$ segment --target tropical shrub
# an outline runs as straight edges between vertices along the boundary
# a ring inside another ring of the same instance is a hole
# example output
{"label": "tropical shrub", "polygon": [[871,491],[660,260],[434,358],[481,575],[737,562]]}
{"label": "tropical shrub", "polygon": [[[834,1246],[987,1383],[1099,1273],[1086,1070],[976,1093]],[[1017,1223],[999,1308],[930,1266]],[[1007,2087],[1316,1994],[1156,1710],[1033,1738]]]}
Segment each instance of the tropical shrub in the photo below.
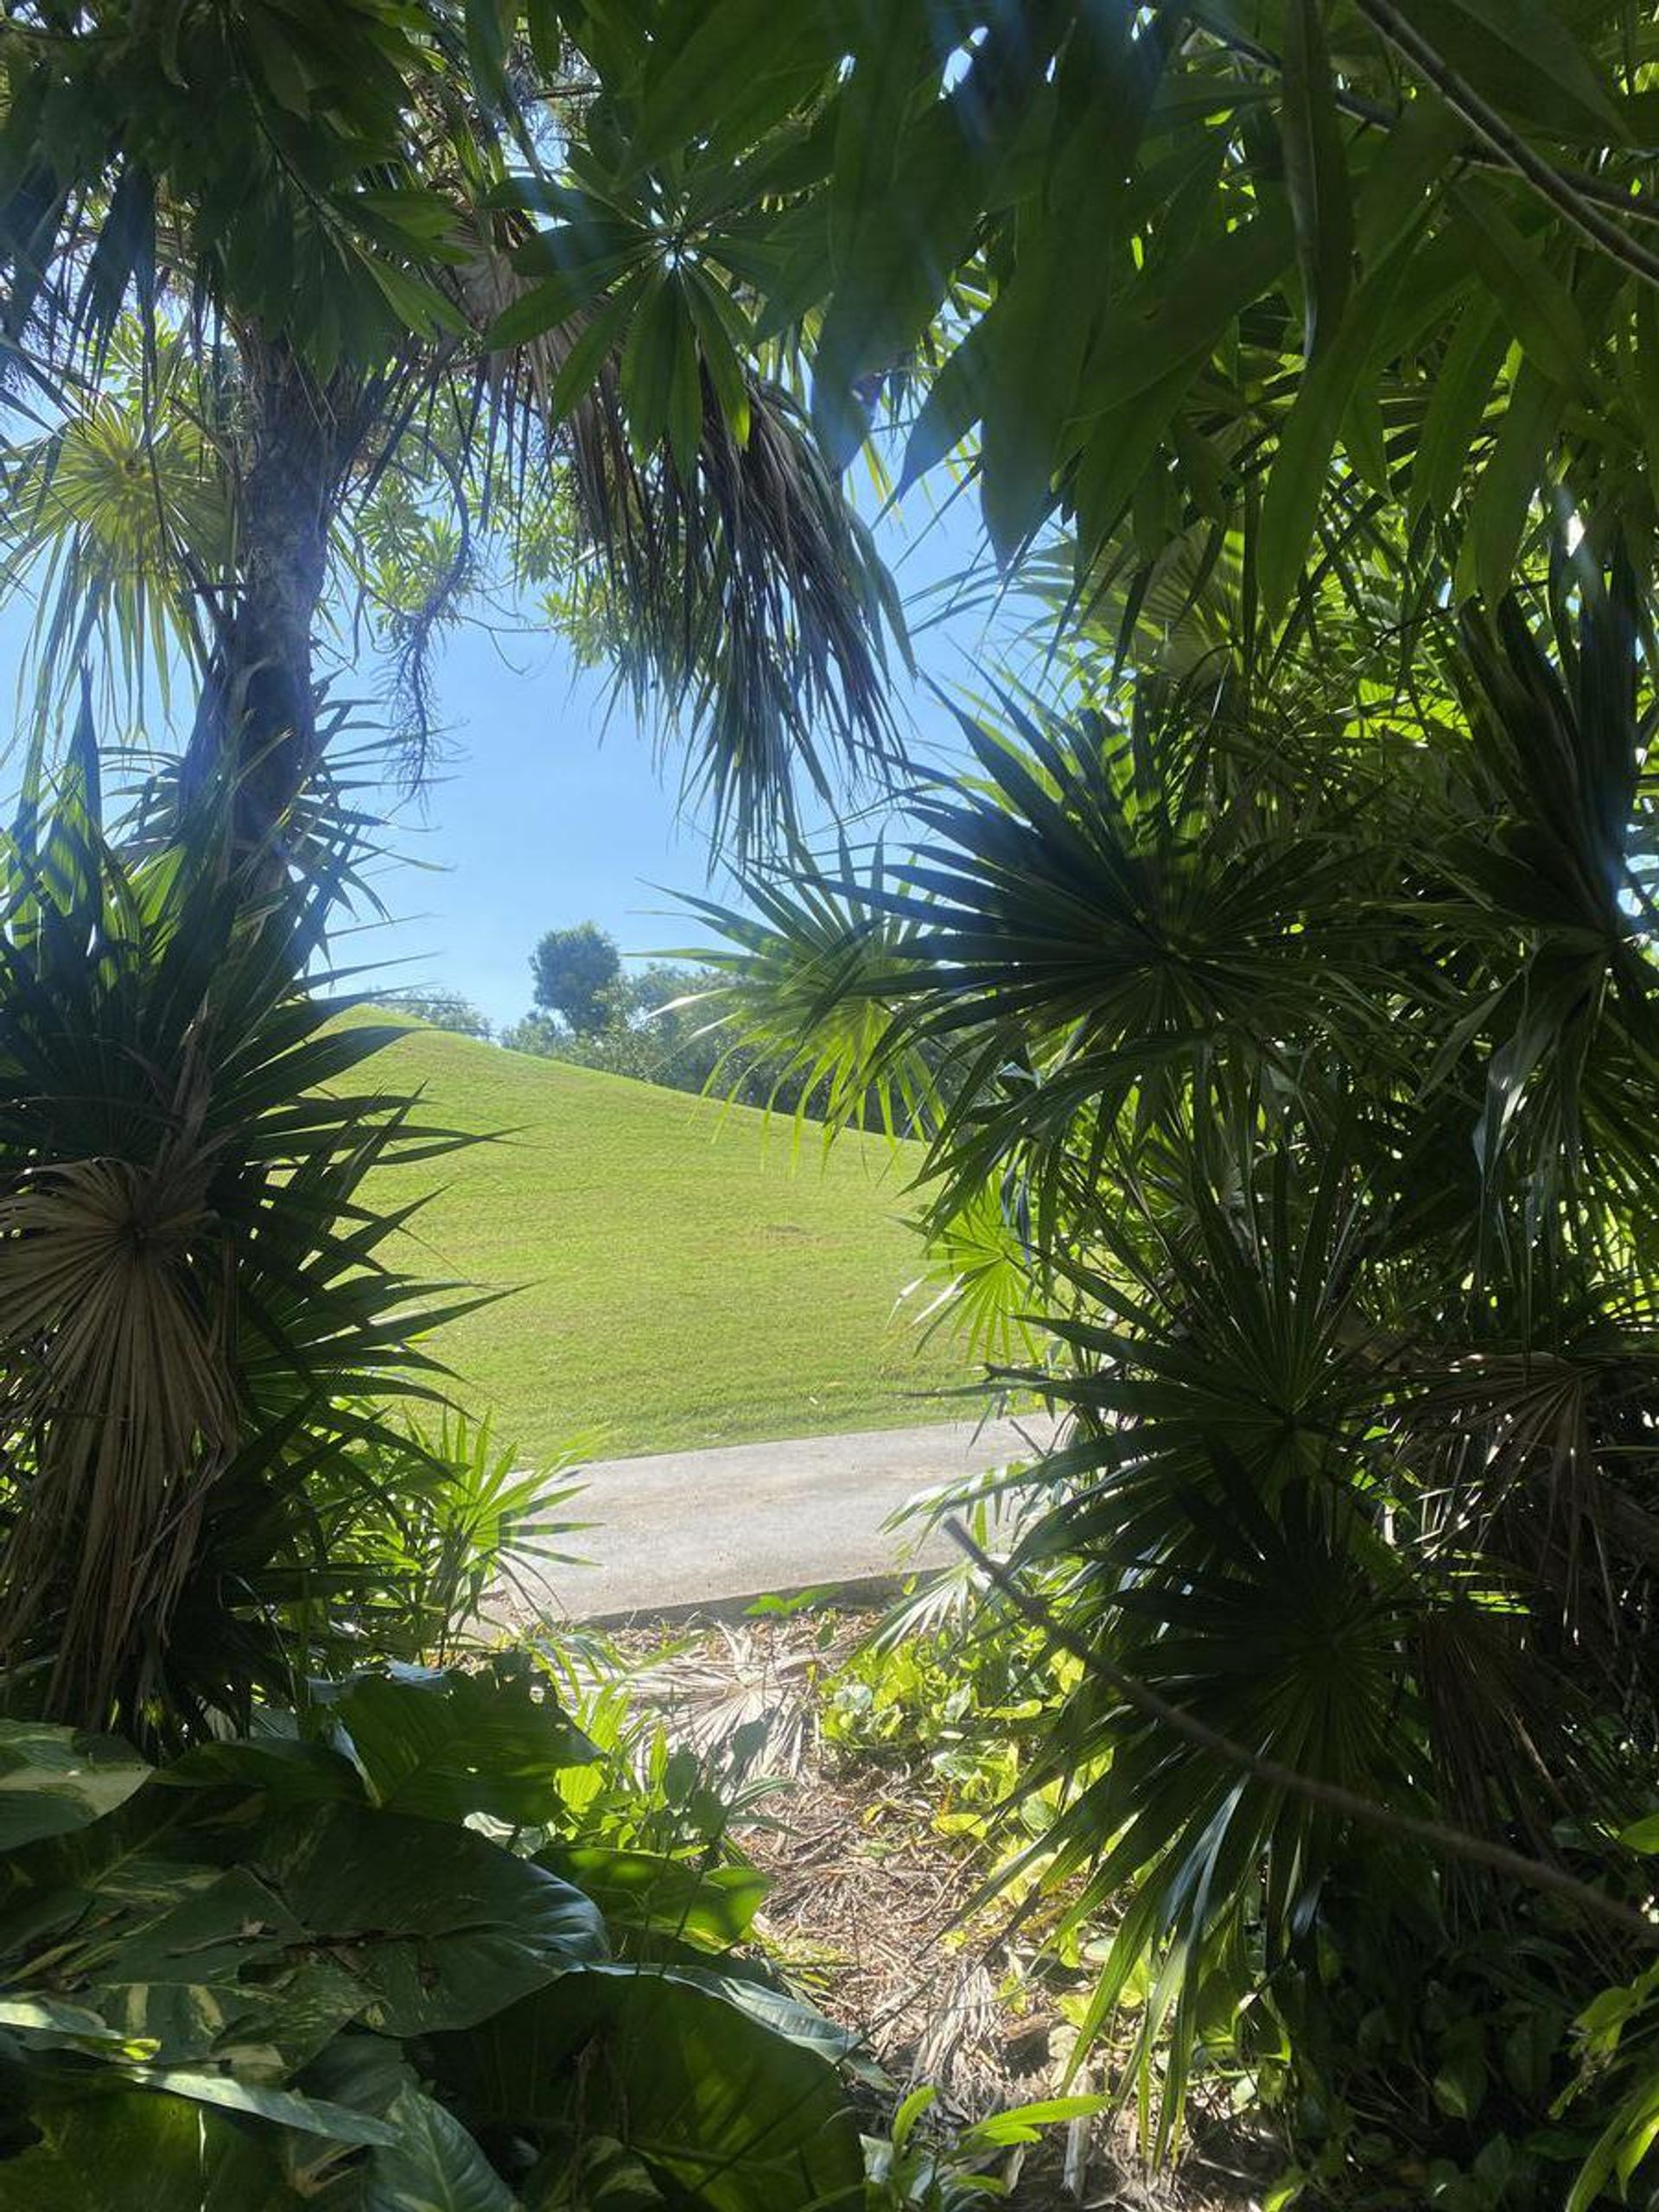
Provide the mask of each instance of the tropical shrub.
{"label": "tropical shrub", "polygon": [[[1648,942],[1653,702],[1643,613],[1630,571],[1559,552],[1547,584],[1497,616],[1426,625],[1403,671],[1390,635],[1350,626],[1332,660],[1289,671],[1266,698],[1218,664],[1200,688],[1148,677],[1116,693],[1082,656],[1073,713],[1008,700],[999,727],[969,725],[977,774],[920,795],[912,851],[863,886],[832,869],[829,887],[848,901],[853,1004],[880,1034],[862,1061],[926,1080],[919,1039],[957,1056],[920,1191],[935,1225],[993,1203],[1022,1257],[1015,1294],[1053,1350],[1001,1379],[1039,1390],[1070,1417],[1064,1445],[1029,1470],[1013,1573],[1033,1576],[1077,1675],[1055,1695],[1019,1792],[1053,1804],[1035,1837],[1011,1830],[1009,1871],[1063,1899],[1061,1942],[1112,1930],[1084,2037],[1127,2030],[1123,2089],[1140,2091],[1150,2149],[1173,2144],[1194,2063],[1223,2057],[1273,2099],[1319,2185],[1404,2203],[1430,2169],[1540,2202],[1594,2136],[1592,2097],[1554,2132],[1549,2110],[1570,2083],[1568,2025],[1606,1980],[1612,1928],[1644,1939],[1648,1870],[1617,1838],[1654,1800],[1655,1684],[1644,1620],[1653,1546],[1656,1262],[1650,1097],[1659,999]],[[791,951],[787,887],[773,883],[772,941],[749,973],[756,1033],[770,1037]],[[1499,2060],[1469,2055],[1495,2036],[1534,2053],[1497,2093]],[[1382,2109],[1369,2180],[1348,2111]],[[824,972],[813,915],[798,931],[801,972]],[[911,934],[885,976],[870,953],[898,922]],[[1480,2170],[1482,2112],[1511,2146]]]}
{"label": "tropical shrub", "polygon": [[[190,2208],[461,2206],[483,2212],[621,2202],[745,2212],[862,2202],[863,2153],[836,2069],[843,2039],[749,1963],[727,1970],[765,1886],[702,1860],[575,1843],[561,1783],[599,1756],[528,1666],[508,1664],[474,1674],[361,1675],[296,1713],[264,1713],[255,1737],[209,1741],[153,1770],[119,1744],[34,1722],[0,1722],[0,2205]],[[557,1871],[575,1856],[606,1909]]]}
{"label": "tropical shrub", "polygon": [[440,1371],[414,1339],[453,1300],[425,1298],[392,1256],[401,1213],[366,1209],[362,1187],[376,1166],[430,1159],[453,1141],[420,1123],[408,1098],[360,1088],[354,1073],[396,1031],[352,1021],[309,986],[352,857],[343,842],[293,881],[275,851],[230,854],[226,810],[210,797],[130,846],[104,825],[92,732],[84,728],[73,766],[48,811],[28,804],[0,849],[0,1351],[7,1399],[0,1470],[0,1637],[11,1707],[164,1740],[221,1716],[245,1725],[252,1696],[289,1692],[299,1619],[315,1660],[349,1629],[345,1611],[376,1595],[375,1562],[355,1565],[340,1538],[356,1516],[377,1510],[378,1454],[411,1469],[419,1452],[388,1408],[439,1389]]}

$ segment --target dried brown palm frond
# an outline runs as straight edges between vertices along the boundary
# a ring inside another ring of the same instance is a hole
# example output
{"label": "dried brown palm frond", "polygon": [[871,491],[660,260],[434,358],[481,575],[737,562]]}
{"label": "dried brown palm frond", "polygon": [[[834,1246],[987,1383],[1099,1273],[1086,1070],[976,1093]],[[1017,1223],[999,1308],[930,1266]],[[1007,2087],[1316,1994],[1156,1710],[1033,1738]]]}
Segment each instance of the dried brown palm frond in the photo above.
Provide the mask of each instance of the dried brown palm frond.
{"label": "dried brown palm frond", "polygon": [[[798,779],[827,798],[839,783],[892,776],[906,758],[889,701],[888,640],[907,652],[898,596],[869,537],[789,392],[745,365],[740,428],[704,372],[696,462],[686,472],[665,447],[643,455],[630,435],[619,367],[626,327],[607,331],[601,314],[584,312],[515,346],[473,361],[470,413],[522,500],[534,475],[564,469],[577,520],[582,573],[566,585],[567,595],[594,616],[617,679],[639,711],[678,719],[693,734],[685,789],[709,802],[715,828],[746,847],[765,830],[793,826]],[[452,297],[474,327],[484,331],[527,290],[511,257],[532,234],[524,217],[497,214],[491,227],[469,226],[467,260],[447,274]],[[599,364],[577,362],[579,394],[569,397],[567,369],[598,343]]]}
{"label": "dried brown palm frond", "polygon": [[136,1621],[162,1639],[193,1559],[204,1498],[234,1446],[238,1419],[226,1352],[233,1325],[232,1268],[211,1201],[214,1150],[197,1135],[164,1138],[151,1166],[99,1158],[28,1171],[0,1200],[0,1365],[7,1421],[39,1440],[27,1514],[19,1518],[0,1580],[0,1649],[16,1649],[27,1640],[67,1562],[73,1561],[50,1693],[54,1703],[88,1713],[107,1707]]}
{"label": "dried brown palm frond", "polygon": [[706,1758],[717,1758],[741,1730],[753,1730],[749,1765],[766,1775],[798,1775],[817,1748],[817,1689],[828,1661],[816,1637],[795,1641],[766,1624],[753,1628],[719,1624],[702,1648],[682,1649],[648,1662],[633,1679],[639,1700],[660,1711],[671,1739]]}
{"label": "dried brown palm frond", "polygon": [[684,780],[742,848],[764,830],[793,826],[797,775],[827,799],[841,781],[893,775],[905,758],[889,704],[883,627],[903,639],[895,597],[874,550],[790,397],[773,383],[748,378],[748,435],[739,439],[707,389],[694,480],[687,484],[666,455],[640,464],[629,446],[609,371],[571,422],[575,493],[617,625],[613,638],[620,677],[643,710],[655,700],[689,720],[698,741]]}

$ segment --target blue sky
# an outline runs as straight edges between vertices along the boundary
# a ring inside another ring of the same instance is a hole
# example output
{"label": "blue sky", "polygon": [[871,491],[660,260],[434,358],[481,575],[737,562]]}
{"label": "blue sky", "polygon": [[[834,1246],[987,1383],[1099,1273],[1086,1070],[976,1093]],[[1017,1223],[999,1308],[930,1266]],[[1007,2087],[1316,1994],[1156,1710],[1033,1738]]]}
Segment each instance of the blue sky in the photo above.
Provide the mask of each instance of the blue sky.
{"label": "blue sky", "polygon": [[[421,798],[400,805],[389,835],[393,857],[380,865],[374,883],[394,922],[366,929],[347,950],[350,960],[385,963],[385,983],[459,990],[498,1023],[518,1019],[529,1007],[528,958],[543,930],[590,918],[613,933],[626,953],[681,949],[696,936],[657,887],[697,892],[709,881],[710,855],[703,830],[679,807],[677,759],[654,762],[651,743],[623,706],[613,707],[602,674],[577,670],[558,639],[543,630],[507,635],[467,626],[446,643],[437,677],[438,717],[448,732],[449,756]],[[877,537],[908,596],[961,569],[977,551],[976,503],[963,498],[941,519],[916,495],[905,515],[880,521]],[[963,612],[916,636],[921,671],[953,692],[972,684],[984,654],[984,618]],[[899,673],[896,703],[932,757],[959,750],[949,715],[931,695]],[[11,698],[28,618],[16,603],[0,615],[0,698]]]}
{"label": "blue sky", "polygon": [[[684,949],[696,933],[660,890],[700,892],[710,883],[711,855],[703,826],[680,806],[677,753],[661,761],[625,706],[613,702],[602,672],[579,671],[556,638],[543,633],[501,639],[474,629],[456,633],[446,648],[438,684],[439,717],[448,727],[453,755],[425,797],[400,815],[394,838],[410,857],[376,884],[398,922],[372,941],[401,963],[400,976],[461,990],[497,1022],[518,1018],[529,1006],[528,960],[543,930],[592,918],[632,955]],[[976,503],[965,499],[940,518],[917,497],[905,514],[878,522],[878,537],[906,594],[917,598],[971,561],[977,549]],[[939,626],[919,629],[915,642],[919,672],[954,692],[970,683],[983,652],[983,617],[962,612]],[[950,715],[923,683],[897,670],[896,705],[927,753],[960,751]]]}

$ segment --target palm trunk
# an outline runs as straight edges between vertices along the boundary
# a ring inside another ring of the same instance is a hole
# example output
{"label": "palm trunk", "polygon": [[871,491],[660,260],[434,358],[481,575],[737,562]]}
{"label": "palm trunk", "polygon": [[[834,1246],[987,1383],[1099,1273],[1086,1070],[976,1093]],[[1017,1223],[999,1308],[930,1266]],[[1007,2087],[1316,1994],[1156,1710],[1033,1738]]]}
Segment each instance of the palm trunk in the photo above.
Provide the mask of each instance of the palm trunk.
{"label": "palm trunk", "polygon": [[315,772],[320,758],[313,632],[327,576],[330,524],[358,438],[362,394],[340,378],[323,385],[283,343],[245,330],[238,334],[247,423],[240,458],[237,569],[232,604],[222,610],[219,637],[197,709],[186,760],[186,791],[199,791],[226,778],[232,782],[235,842],[243,850],[270,844]]}

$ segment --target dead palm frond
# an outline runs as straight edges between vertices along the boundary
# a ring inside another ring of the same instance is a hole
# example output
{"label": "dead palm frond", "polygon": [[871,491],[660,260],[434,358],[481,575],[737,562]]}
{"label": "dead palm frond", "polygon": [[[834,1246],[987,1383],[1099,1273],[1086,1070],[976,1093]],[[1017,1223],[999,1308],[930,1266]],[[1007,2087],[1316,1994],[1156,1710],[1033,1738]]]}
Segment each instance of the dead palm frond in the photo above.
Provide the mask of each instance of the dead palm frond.
{"label": "dead palm frond", "polygon": [[233,1449],[238,1421],[226,1344],[234,1319],[227,1306],[209,1196],[213,1160],[187,1141],[165,1142],[154,1165],[97,1159],[27,1171],[0,1200],[0,1370],[5,1375],[6,1420],[38,1440],[29,1504],[6,1554],[0,1605],[0,1650],[18,1649],[50,1600],[65,1560],[73,1561],[52,1694],[73,1710],[97,1711],[111,1699],[114,1669],[138,1618],[163,1640],[198,1536],[204,1494]]}
{"label": "dead palm frond", "polygon": [[671,1739],[695,1751],[705,1761],[721,1759],[741,1731],[749,1768],[768,1775],[797,1776],[810,1759],[817,1744],[817,1691],[830,1658],[816,1636],[803,1632],[798,1641],[776,1624],[717,1626],[705,1644],[649,1660],[633,1677],[636,1695],[647,1706],[660,1710]]}

